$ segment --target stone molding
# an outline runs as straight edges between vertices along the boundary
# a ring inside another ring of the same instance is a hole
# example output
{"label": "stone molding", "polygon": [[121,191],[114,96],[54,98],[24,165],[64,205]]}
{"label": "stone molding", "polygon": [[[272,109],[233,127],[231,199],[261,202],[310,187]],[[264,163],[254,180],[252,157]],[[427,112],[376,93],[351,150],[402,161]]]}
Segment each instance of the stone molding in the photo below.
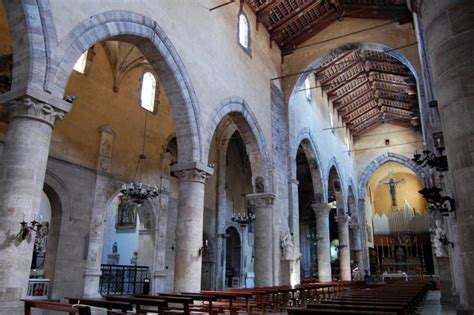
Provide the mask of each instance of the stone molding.
{"label": "stone molding", "polygon": [[265,193],[259,193],[255,194],[250,194],[246,195],[247,203],[251,210],[255,210],[259,208],[265,208],[273,206],[274,201],[276,197],[276,195],[275,194]]}
{"label": "stone molding", "polygon": [[5,106],[5,110],[9,113],[11,119],[20,118],[27,118],[43,122],[49,125],[54,129],[54,124],[56,120],[60,120],[64,118],[65,111],[58,109],[51,105],[37,100],[33,98],[28,96],[24,96],[24,97],[7,102]]}
{"label": "stone molding", "polygon": [[205,170],[198,167],[193,167],[195,168],[184,169],[180,169],[173,171],[174,176],[178,177],[180,183],[181,182],[199,182],[204,184],[208,177],[212,175],[213,171],[209,168]]}

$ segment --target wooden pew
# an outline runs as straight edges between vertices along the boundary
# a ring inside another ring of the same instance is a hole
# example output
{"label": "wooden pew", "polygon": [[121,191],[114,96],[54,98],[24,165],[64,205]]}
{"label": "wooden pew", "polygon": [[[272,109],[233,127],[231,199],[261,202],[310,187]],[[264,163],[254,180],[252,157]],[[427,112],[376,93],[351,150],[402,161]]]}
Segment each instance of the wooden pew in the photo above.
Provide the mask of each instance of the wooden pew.
{"label": "wooden pew", "polygon": [[[150,295],[134,295],[135,298],[145,299],[158,300],[163,300],[167,302],[168,304],[166,308],[166,310],[172,310],[176,311],[178,310],[182,310],[185,315],[189,315],[190,313],[190,307],[194,302],[193,298],[192,298],[188,296],[170,295],[161,294],[156,296]],[[170,307],[169,303],[176,304],[181,304],[183,308],[174,307]]]}
{"label": "wooden pew", "polygon": [[[128,303],[135,305],[135,313],[140,314],[150,312],[156,312],[160,315],[165,315],[164,311],[168,306],[168,302],[164,300],[154,299],[139,298],[128,296],[105,296],[104,298],[109,301],[121,302]],[[143,308],[143,306],[154,307],[158,310],[151,310],[147,308]]]}
{"label": "wooden pew", "polygon": [[73,314],[84,315],[90,315],[91,313],[90,307],[84,306],[78,306],[70,304],[66,304],[55,302],[40,300],[20,300],[24,302],[24,315],[32,315],[32,308],[40,309],[44,310],[48,310],[67,313],[71,315]]}
{"label": "wooden pew", "polygon": [[367,311],[360,312],[362,311],[354,310],[347,310],[325,309],[318,309],[298,308],[288,308],[287,313],[288,311],[288,315],[299,315],[316,314],[320,314],[343,315],[349,314],[368,315],[395,315],[398,313],[392,312]]}
{"label": "wooden pew", "polygon": [[100,299],[76,298],[64,298],[71,304],[78,304],[96,307],[101,308],[107,310],[107,314],[127,314],[127,311],[133,311],[133,305],[129,303],[109,301],[104,300]]}
{"label": "wooden pew", "polygon": [[328,309],[345,310],[368,311],[389,312],[393,312],[399,315],[406,315],[407,313],[406,309],[401,306],[388,306],[372,305],[368,303],[365,305],[341,304],[327,304],[322,303],[318,304],[308,304],[305,306],[309,309]]}

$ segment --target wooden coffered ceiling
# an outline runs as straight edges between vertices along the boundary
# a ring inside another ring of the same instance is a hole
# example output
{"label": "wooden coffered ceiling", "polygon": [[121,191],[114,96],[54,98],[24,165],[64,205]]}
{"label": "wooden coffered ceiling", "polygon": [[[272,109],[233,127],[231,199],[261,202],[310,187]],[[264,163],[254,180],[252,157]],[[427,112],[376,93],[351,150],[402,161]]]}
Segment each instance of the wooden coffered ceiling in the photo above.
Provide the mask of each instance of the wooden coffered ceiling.
{"label": "wooden coffered ceiling", "polygon": [[331,51],[330,55],[319,68],[314,71],[317,84],[324,90],[348,128],[355,137],[385,122],[407,126],[417,125],[419,116],[418,109],[416,83],[411,71],[398,60],[385,53],[363,50],[357,45],[350,44]]}
{"label": "wooden coffered ceiling", "polygon": [[242,0],[249,4],[257,16],[257,22],[263,24],[269,32],[272,40],[276,41],[282,50],[283,55],[290,54],[296,46],[308,39],[315,34],[321,31],[335,21],[348,17],[384,19],[402,22],[411,21],[411,14],[408,9],[406,4],[406,0]]}

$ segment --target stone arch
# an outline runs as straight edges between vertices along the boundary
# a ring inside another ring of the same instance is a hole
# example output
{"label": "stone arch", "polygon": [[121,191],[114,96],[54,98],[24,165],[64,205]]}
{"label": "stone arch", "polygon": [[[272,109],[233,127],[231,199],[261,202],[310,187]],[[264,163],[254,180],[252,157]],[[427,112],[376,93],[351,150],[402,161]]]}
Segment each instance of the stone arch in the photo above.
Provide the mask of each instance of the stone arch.
{"label": "stone arch", "polygon": [[208,156],[212,139],[222,122],[224,122],[226,117],[230,118],[236,126],[244,142],[251,165],[252,177],[252,184],[255,192],[257,192],[256,181],[259,177],[264,179],[264,192],[273,192],[273,176],[271,170],[271,162],[264,135],[254,114],[251,112],[250,107],[242,98],[234,96],[223,100],[220,105],[213,112],[207,127],[207,140],[205,143],[204,153]]}
{"label": "stone arch", "polygon": [[180,155],[180,162],[201,161],[202,151],[201,141],[202,137],[201,122],[198,103],[189,75],[175,48],[157,22],[143,15],[126,11],[107,11],[91,17],[83,21],[70,32],[55,51],[52,59],[56,63],[48,72],[46,76],[45,89],[51,91],[52,95],[58,98],[62,98],[69,78],[75,63],[82,53],[96,43],[102,41],[110,39],[124,41],[137,46],[159,76],[170,103],[173,119],[175,125]]}
{"label": "stone arch", "polygon": [[365,169],[362,173],[359,179],[358,197],[359,201],[365,199],[366,191],[368,182],[373,173],[381,166],[387,162],[391,161],[396,162],[405,166],[413,171],[422,181],[426,186],[426,175],[422,167],[418,165],[409,158],[403,155],[397,154],[398,153],[387,152],[374,159]]}
{"label": "stone arch", "polygon": [[[314,200],[316,203],[320,203],[324,202],[324,185],[323,176],[320,158],[316,152],[315,148],[312,141],[308,138],[304,138],[299,144],[303,149],[308,162],[311,174],[313,188],[314,190]],[[296,168],[296,163],[292,163],[292,168]],[[295,156],[291,158],[296,159],[296,153]]]}
{"label": "stone arch", "polygon": [[[67,216],[69,222],[74,224],[75,216],[73,210],[72,199],[71,194],[66,184],[62,180],[61,178],[51,171],[47,169],[44,182],[44,189],[50,191],[52,196],[57,196],[57,202],[63,216]],[[49,196],[48,192],[44,192]]]}
{"label": "stone arch", "polygon": [[355,187],[352,178],[349,178],[349,183],[346,190],[346,204],[348,208],[351,212],[353,219],[357,219],[359,216],[359,210],[357,206],[356,197],[357,196],[354,190]]}
{"label": "stone arch", "polygon": [[340,184],[341,190],[340,188],[341,194],[341,195],[339,199],[339,202],[343,204],[343,208],[346,212],[347,211],[346,206],[346,202],[347,198],[346,193],[344,187],[345,187],[339,166],[335,157],[332,157],[329,162],[327,168],[326,176],[324,178],[324,184],[326,185],[325,189],[325,193],[326,203],[328,196],[330,187],[329,186],[329,181],[331,180],[331,176],[332,174],[336,174]]}

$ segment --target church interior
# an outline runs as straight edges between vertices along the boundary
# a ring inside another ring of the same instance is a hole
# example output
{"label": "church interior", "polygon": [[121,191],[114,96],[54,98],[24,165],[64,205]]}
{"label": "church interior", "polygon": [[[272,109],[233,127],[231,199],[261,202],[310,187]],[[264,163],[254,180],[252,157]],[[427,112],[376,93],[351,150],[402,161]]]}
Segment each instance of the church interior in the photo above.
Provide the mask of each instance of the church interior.
{"label": "church interior", "polygon": [[0,5],[0,223],[0,314],[211,314],[474,314],[474,139],[474,2],[470,0],[163,0],[122,1],[102,0],[1,0]]}

